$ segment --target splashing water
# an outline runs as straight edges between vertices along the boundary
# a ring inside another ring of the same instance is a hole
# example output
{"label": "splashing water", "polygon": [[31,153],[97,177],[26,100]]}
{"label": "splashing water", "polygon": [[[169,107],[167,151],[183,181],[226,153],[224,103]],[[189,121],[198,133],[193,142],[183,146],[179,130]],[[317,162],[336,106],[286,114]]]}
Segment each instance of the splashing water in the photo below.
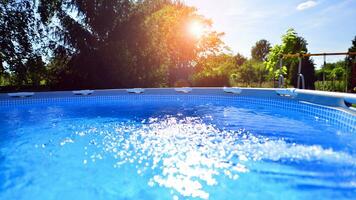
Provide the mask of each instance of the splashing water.
{"label": "splashing water", "polygon": [[[344,152],[336,152],[331,149],[326,149],[316,145],[307,146],[288,142],[282,139],[275,140],[261,136],[257,136],[244,130],[235,131],[221,130],[214,125],[207,123],[201,118],[197,117],[167,116],[161,118],[150,118],[139,123],[123,122],[118,124],[112,123],[107,123],[102,127],[84,127],[83,131],[76,131],[77,139],[65,138],[59,145],[69,145],[82,138],[89,137],[93,138],[88,145],[93,145],[102,151],[115,159],[114,167],[118,168],[127,164],[135,164],[138,176],[150,172],[154,172],[147,184],[151,187],[159,186],[168,188],[185,197],[208,199],[210,194],[205,188],[211,186],[215,186],[219,184],[217,177],[222,176],[238,181],[239,176],[250,171],[249,164],[263,160],[267,160],[276,162],[284,160],[295,161],[315,161],[356,166],[356,159]],[[103,159],[103,154],[95,153],[90,157],[93,162]],[[88,160],[83,160],[83,165],[87,164]]]}

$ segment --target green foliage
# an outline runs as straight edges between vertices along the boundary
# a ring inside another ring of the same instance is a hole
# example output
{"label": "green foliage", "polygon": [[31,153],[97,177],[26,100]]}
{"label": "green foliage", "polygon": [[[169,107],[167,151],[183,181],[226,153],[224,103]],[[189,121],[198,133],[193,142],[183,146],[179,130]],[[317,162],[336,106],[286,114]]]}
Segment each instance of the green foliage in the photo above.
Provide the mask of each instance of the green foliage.
{"label": "green foliage", "polygon": [[237,66],[242,66],[247,60],[248,59],[241,54],[237,53],[234,57],[235,63]]}
{"label": "green foliage", "polygon": [[[282,37],[282,45],[275,45],[271,50],[268,56],[266,63],[267,69],[269,70],[271,78],[276,78],[281,75],[285,76],[289,83],[295,87],[297,87],[298,62],[298,58],[283,57],[283,65],[280,69],[280,60],[284,54],[285,55],[289,54],[306,53],[307,51],[307,43],[305,39],[299,36],[294,29],[289,29]],[[307,89],[313,89],[315,80],[315,72],[314,65],[313,61],[309,58],[302,58],[302,69],[301,73],[304,75]]]}
{"label": "green foliage", "polygon": [[257,80],[259,84],[259,87],[262,87],[262,83],[268,79],[268,71],[266,67],[265,63],[261,62],[262,61],[258,61],[253,64],[255,65],[253,65],[256,72]]}
{"label": "green foliage", "polygon": [[239,85],[241,84],[249,87],[254,83],[258,83],[261,88],[262,84],[266,79],[266,78],[268,71],[266,68],[264,63],[253,59],[250,60],[248,60],[242,65],[237,69],[233,77],[234,81],[234,83]]}
{"label": "green foliage", "polygon": [[10,75],[7,73],[2,73],[0,76],[0,86],[6,86],[10,85]]}
{"label": "green foliage", "polygon": [[44,81],[47,75],[46,72],[45,64],[40,56],[31,56],[27,61],[25,65],[27,70],[26,75],[26,79],[24,80],[28,81],[23,85],[29,85],[35,87],[37,87],[46,82]]}
{"label": "green foliage", "polygon": [[[145,25],[149,38],[151,50],[150,56],[153,56],[162,62],[161,65],[168,75],[168,85],[174,85],[177,80],[183,79],[187,80],[191,71],[192,65],[197,62],[199,58],[213,55],[220,52],[223,47],[223,43],[220,38],[223,34],[211,31],[211,21],[206,19],[202,16],[197,14],[195,8],[183,6],[180,4],[173,4],[171,5],[166,5],[146,18]],[[200,37],[195,37],[189,30],[189,26],[193,23],[198,23],[205,29],[204,34]]]}
{"label": "green foliage", "polygon": [[345,89],[346,85],[345,81],[326,81],[324,82],[320,81],[316,81],[315,84],[315,89],[318,90],[328,91],[341,92],[345,92]]}
{"label": "green foliage", "polygon": [[286,74],[287,76],[287,68],[284,64],[280,69],[279,63],[281,56],[282,55],[284,54],[284,50],[283,50],[281,45],[276,45],[271,49],[266,62],[265,62],[267,70],[269,70],[270,77],[274,78],[278,78],[281,75],[285,76]]}
{"label": "green foliage", "polygon": [[[191,81],[194,86],[226,86],[231,85],[262,86],[270,79],[283,75],[290,83],[296,87],[298,64],[298,59],[284,58],[282,69],[279,69],[279,60],[282,54],[307,53],[307,41],[298,35],[294,29],[290,29],[281,37],[282,43],[271,48],[270,43],[266,40],[257,41],[255,46],[251,50],[252,59],[248,59],[240,54],[231,55],[222,40],[223,33],[217,32],[212,29],[212,22],[203,16],[198,14],[196,9],[185,5],[179,1],[169,0],[142,0],[138,1],[124,0],[111,0],[93,1],[73,0],[69,1],[57,0],[41,0],[37,1],[27,0],[8,0],[0,2],[0,86],[9,85],[18,87],[37,88],[45,85],[55,89],[90,88],[160,87],[179,85],[189,85]],[[356,73],[355,56],[349,56],[346,61],[348,68],[342,67],[337,64],[329,71],[327,77],[334,84],[341,82],[341,78],[348,75],[351,87],[356,87]],[[314,74],[314,63],[310,58],[304,58],[302,72],[305,76],[307,88],[313,88],[315,79]],[[203,29],[202,34],[198,36],[189,32],[189,27],[193,22],[201,25]],[[349,51],[356,51],[356,36],[353,43]]]}
{"label": "green foliage", "polygon": [[271,45],[267,40],[263,39],[256,42],[255,46],[252,47],[251,52],[252,59],[254,59],[261,62],[266,61],[266,60],[271,48]]}
{"label": "green foliage", "polygon": [[322,80],[323,78],[324,73],[326,77],[329,80],[333,79],[334,80],[342,80],[344,79],[347,72],[346,69],[346,62],[344,61],[337,61],[339,62],[332,63],[328,63],[316,72],[318,80]]}
{"label": "green foliage", "polygon": [[193,79],[194,86],[228,86],[230,85],[229,81],[231,76],[236,69],[235,59],[232,55],[228,54],[220,54],[218,55],[210,55],[200,58],[196,65],[194,74]]}
{"label": "green foliage", "polygon": [[[346,79],[347,73],[348,73],[346,68],[347,66],[345,61],[337,61],[339,62],[332,63],[328,63],[320,69],[316,71],[316,76],[318,81],[315,85],[317,90],[337,91],[341,92],[345,92],[346,86]],[[325,81],[323,85],[323,79],[325,75]]]}
{"label": "green foliage", "polygon": [[[0,57],[0,72],[1,82],[5,83],[5,75],[9,74],[12,85],[37,87],[42,84],[46,84],[56,89],[83,88],[155,87],[159,87],[173,85],[175,81],[183,79],[187,80],[191,73],[192,67],[200,57],[217,54],[226,49],[220,37],[224,34],[216,32],[211,29],[212,22],[197,13],[195,8],[189,7],[178,1],[166,0],[144,0],[140,1],[120,0],[89,1],[75,0],[71,1],[53,0],[41,0],[35,3],[31,0],[15,1],[0,1],[0,42],[1,46]],[[197,38],[188,32],[187,27],[191,21],[196,21],[204,26],[204,34]],[[41,58],[45,58],[45,64]]]}
{"label": "green foliage", "polygon": [[17,85],[31,85],[35,86],[39,81],[41,75],[36,75],[38,70],[38,74],[41,74],[45,67],[43,63],[39,62],[40,54],[41,53],[39,49],[42,44],[42,28],[39,24],[39,20],[35,17],[35,3],[31,0],[23,0],[21,1],[11,0],[1,1],[0,2],[0,74],[2,85],[10,83]]}
{"label": "green foliage", "polygon": [[[351,92],[356,93],[356,55],[351,55],[346,57],[346,64],[347,68],[346,71],[348,83],[348,91]],[[355,36],[352,42],[352,46],[348,49],[348,52],[356,52],[356,36]]]}
{"label": "green foliage", "polygon": [[257,86],[262,87],[263,83],[267,80],[268,72],[266,66],[263,62],[253,59],[248,59],[241,55],[242,54],[237,54],[234,56],[230,54],[220,54],[216,55],[212,55],[201,58],[196,65],[194,74],[193,79],[194,86],[246,86],[250,87],[253,86]]}

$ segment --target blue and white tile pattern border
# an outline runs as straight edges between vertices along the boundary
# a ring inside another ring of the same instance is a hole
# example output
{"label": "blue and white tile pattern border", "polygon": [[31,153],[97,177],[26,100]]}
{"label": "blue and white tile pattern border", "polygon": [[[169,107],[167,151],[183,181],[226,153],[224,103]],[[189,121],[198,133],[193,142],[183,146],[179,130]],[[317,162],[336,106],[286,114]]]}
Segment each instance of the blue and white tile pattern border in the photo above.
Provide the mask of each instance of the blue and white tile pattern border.
{"label": "blue and white tile pattern border", "polygon": [[188,94],[178,93],[173,89],[145,89],[144,94],[130,94],[123,90],[97,90],[92,95],[84,96],[76,96],[71,92],[51,92],[35,93],[34,97],[22,98],[12,98],[4,94],[0,94],[0,108],[5,109],[11,107],[31,106],[31,104],[54,105],[59,105],[69,103],[78,103],[89,102],[93,103],[134,101],[132,102],[173,101],[188,101],[192,102],[197,101],[205,101],[209,102],[224,101],[232,102],[230,104],[241,104],[245,103],[254,104],[257,106],[272,107],[300,112],[320,119],[335,125],[339,128],[352,133],[356,133],[356,111],[349,108],[345,105],[344,98],[356,98],[356,97],[349,94],[320,92],[305,90],[295,90],[299,94],[293,98],[283,97],[276,95],[276,89],[252,89],[242,88],[241,94],[237,95],[225,93],[221,88],[195,88]]}

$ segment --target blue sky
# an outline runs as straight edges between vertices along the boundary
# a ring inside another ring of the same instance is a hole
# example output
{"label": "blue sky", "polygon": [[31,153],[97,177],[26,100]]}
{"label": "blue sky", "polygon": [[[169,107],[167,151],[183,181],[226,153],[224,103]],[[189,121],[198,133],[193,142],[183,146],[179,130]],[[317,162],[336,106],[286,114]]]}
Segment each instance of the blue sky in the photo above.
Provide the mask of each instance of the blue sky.
{"label": "blue sky", "polygon": [[[285,33],[288,28],[295,28],[299,35],[303,36],[309,42],[308,49],[311,53],[326,52],[345,52],[351,45],[351,41],[356,34],[356,0],[184,0],[186,4],[197,7],[199,13],[213,20],[215,29],[219,31],[225,32],[224,40],[234,53],[239,52],[246,56],[250,56],[250,50],[256,41],[263,38],[274,44],[280,43],[281,35]],[[327,61],[333,61],[345,58],[343,57],[328,57]],[[314,58],[315,62],[319,66],[323,61],[319,58]]]}

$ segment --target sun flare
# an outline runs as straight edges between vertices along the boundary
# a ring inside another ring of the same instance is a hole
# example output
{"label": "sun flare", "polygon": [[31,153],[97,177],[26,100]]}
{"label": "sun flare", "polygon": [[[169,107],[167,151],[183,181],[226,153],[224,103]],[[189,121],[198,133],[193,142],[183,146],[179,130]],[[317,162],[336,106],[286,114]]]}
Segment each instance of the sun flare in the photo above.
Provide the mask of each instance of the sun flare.
{"label": "sun flare", "polygon": [[203,36],[204,32],[204,28],[203,24],[197,21],[193,21],[191,22],[190,23],[188,29],[190,34],[197,38],[199,38]]}

